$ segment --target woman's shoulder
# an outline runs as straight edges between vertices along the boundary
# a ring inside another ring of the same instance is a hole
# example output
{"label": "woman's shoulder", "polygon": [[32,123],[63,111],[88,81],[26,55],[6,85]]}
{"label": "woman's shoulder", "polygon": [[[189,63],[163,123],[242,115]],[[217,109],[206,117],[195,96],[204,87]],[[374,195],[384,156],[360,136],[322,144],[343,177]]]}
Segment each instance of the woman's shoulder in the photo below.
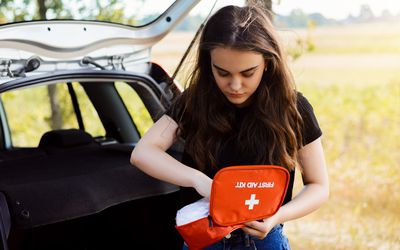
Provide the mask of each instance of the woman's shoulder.
{"label": "woman's shoulder", "polygon": [[178,122],[182,115],[184,110],[184,105],[187,94],[187,93],[185,90],[178,95],[174,97],[166,111],[165,114],[172,118],[175,122]]}
{"label": "woman's shoulder", "polygon": [[300,113],[305,112],[313,112],[313,108],[311,104],[307,98],[301,92],[297,91],[297,108],[298,108]]}
{"label": "woman's shoulder", "polygon": [[302,132],[303,136],[303,145],[305,145],[313,141],[322,135],[322,132],[315,114],[314,111],[313,107],[306,97],[300,92],[297,92],[297,108],[302,118],[303,122]]}

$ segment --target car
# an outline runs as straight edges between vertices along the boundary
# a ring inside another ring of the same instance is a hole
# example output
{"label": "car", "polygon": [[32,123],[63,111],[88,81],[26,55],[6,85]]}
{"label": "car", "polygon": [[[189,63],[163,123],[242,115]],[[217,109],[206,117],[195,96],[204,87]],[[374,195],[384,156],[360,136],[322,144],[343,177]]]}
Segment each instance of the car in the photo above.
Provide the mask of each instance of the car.
{"label": "car", "polygon": [[[161,66],[151,60],[151,47],[162,39],[200,0],[177,0],[156,20],[140,27],[106,22],[77,20],[55,20],[12,23],[0,26],[0,232],[0,250],[47,249],[181,249],[182,241],[175,229],[175,215],[178,207],[179,187],[152,178],[131,165],[129,160],[131,152],[146,129],[164,113],[173,98],[181,93],[182,89]],[[181,156],[182,146],[178,143],[169,149],[168,153],[177,159]]]}

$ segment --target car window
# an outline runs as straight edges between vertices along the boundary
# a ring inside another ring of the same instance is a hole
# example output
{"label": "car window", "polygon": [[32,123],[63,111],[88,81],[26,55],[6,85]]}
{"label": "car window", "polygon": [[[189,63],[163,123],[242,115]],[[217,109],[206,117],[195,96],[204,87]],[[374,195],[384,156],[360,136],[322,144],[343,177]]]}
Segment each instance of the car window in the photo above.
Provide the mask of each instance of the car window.
{"label": "car window", "polygon": [[[52,120],[52,112],[51,103],[49,98],[47,86],[37,86],[28,88],[13,90],[2,94],[1,97],[6,114],[11,134],[12,143],[14,147],[34,147],[38,146],[41,136],[48,131],[58,129],[79,128],[76,116],[68,89],[67,84],[62,83],[54,85],[56,89],[55,104],[58,108],[57,114],[53,114],[53,117],[60,117],[55,124]],[[95,110],[90,102],[83,89],[78,83],[74,83],[73,85],[76,92],[86,131],[94,136],[103,135],[105,134],[104,130]]]}
{"label": "car window", "polygon": [[123,101],[128,110],[133,121],[138,129],[140,135],[144,135],[144,134],[152,125],[154,123],[149,112],[145,106],[143,102],[135,90],[131,86],[124,82],[115,82],[115,86]]}

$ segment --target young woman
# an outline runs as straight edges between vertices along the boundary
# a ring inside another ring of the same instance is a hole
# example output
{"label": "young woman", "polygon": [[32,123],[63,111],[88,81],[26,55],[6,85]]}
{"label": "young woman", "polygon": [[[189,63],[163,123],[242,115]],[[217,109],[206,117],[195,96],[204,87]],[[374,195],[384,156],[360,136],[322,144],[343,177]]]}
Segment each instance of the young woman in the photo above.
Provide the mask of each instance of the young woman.
{"label": "young woman", "polygon": [[[235,231],[229,239],[226,238],[206,249],[223,249],[229,245],[238,249],[245,249],[250,246],[259,249],[290,249],[287,239],[282,233],[282,223],[307,215],[321,206],[328,198],[328,177],[320,138],[322,134],[310,104],[304,96],[297,92],[274,28],[263,10],[253,7],[228,6],[221,9],[210,18],[203,30],[199,44],[196,64],[187,89],[179,97],[165,115],[160,118],[138,143],[131,156],[131,163],[153,177],[181,186],[183,206],[204,197],[209,197],[213,177],[220,168],[234,165],[269,164],[284,166],[290,171],[291,177],[288,191],[282,206],[275,215],[262,221],[254,221],[247,223],[247,227]],[[185,143],[183,159],[180,163],[165,152],[180,137]],[[300,169],[304,184],[303,189],[292,199],[294,172],[296,167]]]}

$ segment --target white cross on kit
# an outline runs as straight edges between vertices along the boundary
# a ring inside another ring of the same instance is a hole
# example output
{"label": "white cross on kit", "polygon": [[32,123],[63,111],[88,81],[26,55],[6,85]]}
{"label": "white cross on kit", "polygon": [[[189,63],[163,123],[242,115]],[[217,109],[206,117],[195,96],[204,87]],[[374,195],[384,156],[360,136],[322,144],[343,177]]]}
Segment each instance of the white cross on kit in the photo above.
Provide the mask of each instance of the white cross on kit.
{"label": "white cross on kit", "polygon": [[257,199],[255,199],[256,194],[255,196],[255,194],[251,194],[251,196],[249,200],[245,200],[245,205],[247,205],[250,207],[247,209],[252,210],[253,210],[254,206],[254,205],[258,205],[259,204],[259,200]]}

